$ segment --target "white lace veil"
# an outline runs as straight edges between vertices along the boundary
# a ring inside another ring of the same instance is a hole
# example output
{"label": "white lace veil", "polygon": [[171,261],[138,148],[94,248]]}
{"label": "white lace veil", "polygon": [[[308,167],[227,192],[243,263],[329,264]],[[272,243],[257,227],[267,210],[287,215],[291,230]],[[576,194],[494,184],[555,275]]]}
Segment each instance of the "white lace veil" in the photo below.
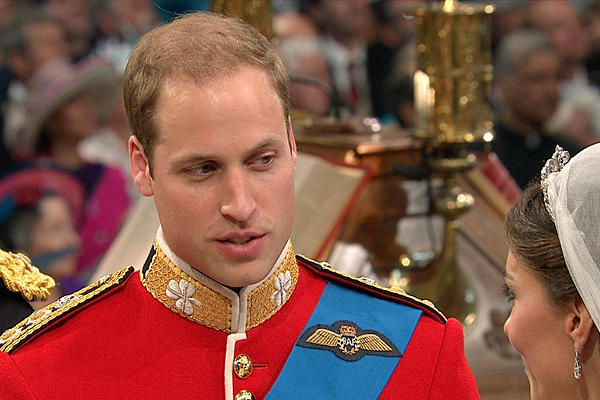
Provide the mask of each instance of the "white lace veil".
{"label": "white lace veil", "polygon": [[546,186],[545,193],[548,208],[556,226],[565,261],[573,281],[597,328],[600,329],[600,143],[588,147],[577,154],[558,172],[551,172],[545,177],[542,171],[542,186]]}

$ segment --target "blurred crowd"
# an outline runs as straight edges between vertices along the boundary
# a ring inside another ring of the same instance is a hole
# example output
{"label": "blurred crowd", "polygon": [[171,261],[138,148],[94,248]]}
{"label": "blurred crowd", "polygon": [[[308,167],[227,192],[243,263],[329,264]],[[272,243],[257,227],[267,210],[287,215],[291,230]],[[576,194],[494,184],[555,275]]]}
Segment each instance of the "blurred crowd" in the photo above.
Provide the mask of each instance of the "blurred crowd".
{"label": "blurred crowd", "polygon": [[127,144],[129,133],[122,98],[122,76],[129,52],[141,35],[162,22],[161,15],[151,1],[90,1],[68,0],[28,1],[0,0],[0,135],[1,139],[0,172],[0,246],[6,250],[26,253],[39,268],[55,278],[58,284],[51,300],[80,288],[85,284],[114,239],[137,195],[130,177]]}
{"label": "blurred crowd", "polygon": [[[58,280],[57,296],[83,286],[117,234],[137,195],[129,174],[127,140],[130,135],[122,101],[122,76],[129,52],[143,33],[185,11],[209,9],[211,0],[0,0],[0,248],[28,253],[35,265]],[[574,152],[600,139],[600,0],[504,0],[491,3],[496,5],[493,26],[493,49],[495,76],[492,95],[496,137],[490,146],[521,188],[538,173],[557,143]],[[416,68],[414,9],[430,2],[422,0],[272,0],[274,37],[291,75],[290,95],[293,109],[321,116],[375,116],[385,123],[407,129],[414,128],[413,77]]]}

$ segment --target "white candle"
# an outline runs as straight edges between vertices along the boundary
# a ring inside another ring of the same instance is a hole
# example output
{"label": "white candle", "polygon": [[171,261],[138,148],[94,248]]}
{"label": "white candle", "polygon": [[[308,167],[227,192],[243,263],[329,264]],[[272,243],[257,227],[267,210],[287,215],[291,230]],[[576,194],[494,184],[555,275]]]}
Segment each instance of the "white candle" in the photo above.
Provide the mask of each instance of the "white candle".
{"label": "white candle", "polygon": [[445,0],[444,4],[443,5],[443,10],[448,13],[452,12],[454,10],[455,6],[455,4],[453,0]]}
{"label": "white candle", "polygon": [[430,97],[430,80],[427,74],[419,70],[414,73],[413,81],[414,87],[414,99],[416,127],[419,130],[427,130],[428,126],[429,116],[431,104]]}

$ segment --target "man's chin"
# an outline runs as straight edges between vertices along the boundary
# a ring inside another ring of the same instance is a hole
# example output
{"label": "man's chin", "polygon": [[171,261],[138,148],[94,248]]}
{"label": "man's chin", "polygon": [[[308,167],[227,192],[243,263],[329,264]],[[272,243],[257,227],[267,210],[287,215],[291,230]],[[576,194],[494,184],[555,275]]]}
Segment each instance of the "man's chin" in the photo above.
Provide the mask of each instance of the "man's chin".
{"label": "man's chin", "polygon": [[[272,268],[254,268],[250,265],[243,266],[235,267],[223,274],[217,277],[213,277],[214,280],[225,286],[232,288],[240,288],[258,283],[267,277]],[[243,272],[239,270],[243,268]]]}

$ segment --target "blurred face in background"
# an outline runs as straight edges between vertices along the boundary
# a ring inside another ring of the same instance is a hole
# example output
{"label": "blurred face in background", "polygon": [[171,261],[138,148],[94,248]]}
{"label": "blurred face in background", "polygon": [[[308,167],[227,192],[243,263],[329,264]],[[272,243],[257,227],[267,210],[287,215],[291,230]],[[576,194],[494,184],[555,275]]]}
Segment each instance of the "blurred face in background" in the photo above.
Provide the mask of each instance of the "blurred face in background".
{"label": "blurred face in background", "polygon": [[326,60],[320,52],[316,39],[310,38],[299,38],[295,39],[288,39],[281,42],[282,49],[288,48],[285,46],[294,46],[294,41],[300,46],[306,45],[311,50],[292,52],[289,54],[282,52],[281,53],[285,60],[291,76],[291,81],[289,87],[290,104],[292,108],[317,115],[326,115],[330,112],[333,101],[333,84]]}
{"label": "blurred face in background", "polygon": [[553,44],[561,55],[569,62],[578,63],[583,63],[591,51],[591,41],[585,27],[579,17],[572,1],[566,0],[538,0],[531,3],[529,13],[530,19],[534,27],[545,33],[548,38]]}
{"label": "blurred face in background", "polygon": [[319,22],[333,37],[342,42],[357,40],[367,42],[373,37],[375,24],[374,17],[370,8],[369,2],[365,0],[321,0],[317,18]]}
{"label": "blurred face in background", "polygon": [[46,127],[50,135],[50,140],[53,142],[59,141],[78,142],[93,134],[97,127],[97,112],[92,98],[89,95],[85,94],[79,96],[62,106],[46,123]]}
{"label": "blurred face in background", "polygon": [[70,46],[69,48],[72,59],[78,60],[87,55],[91,48],[94,32],[94,25],[91,18],[91,6],[94,2],[75,0],[46,0],[46,8],[50,14],[59,20],[66,30],[68,34]]}
{"label": "blurred face in background", "polygon": [[507,109],[514,118],[538,129],[552,116],[556,109],[559,99],[559,89],[562,66],[558,54],[549,49],[534,52],[517,66],[512,74],[499,78],[498,84],[504,99],[503,107]]}
{"label": "blurred face in background", "polygon": [[76,270],[80,238],[76,230],[69,205],[63,198],[57,195],[45,195],[40,201],[38,208],[39,217],[32,229],[28,253],[36,265],[55,278],[67,277]]}
{"label": "blurred face in background", "polygon": [[27,49],[26,53],[33,73],[49,61],[67,55],[69,47],[66,40],[64,31],[62,27],[56,23],[52,22],[44,22],[40,23],[26,25],[24,28]]}
{"label": "blurred face in background", "polygon": [[24,48],[19,51],[13,51],[6,55],[6,64],[11,71],[21,82],[26,83],[48,62],[65,56],[69,53],[69,45],[66,40],[64,29],[57,23],[53,21],[39,21],[29,23],[23,26],[24,44]]}
{"label": "blurred face in background", "polygon": [[[317,115],[327,115],[331,109],[332,102],[329,94],[322,89],[306,83],[292,81],[289,88],[290,102],[291,107]],[[331,88],[332,84],[328,69],[323,59],[317,57],[307,56],[301,60],[306,70],[306,75],[300,75],[319,82],[323,86]]]}

